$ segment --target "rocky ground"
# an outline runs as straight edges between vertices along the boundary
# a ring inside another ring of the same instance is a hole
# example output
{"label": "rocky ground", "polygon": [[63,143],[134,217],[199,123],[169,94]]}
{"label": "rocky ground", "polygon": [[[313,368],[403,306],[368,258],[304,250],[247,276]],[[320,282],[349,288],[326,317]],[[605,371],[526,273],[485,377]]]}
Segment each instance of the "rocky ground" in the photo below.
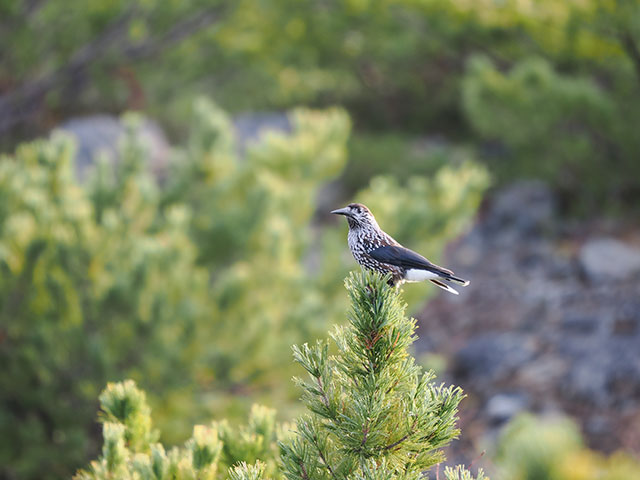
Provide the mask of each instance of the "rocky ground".
{"label": "rocky ground", "polygon": [[429,303],[418,316],[420,326],[418,351],[438,354],[446,359],[445,381],[462,386],[469,396],[464,402],[461,414],[462,439],[458,445],[467,459],[473,458],[510,418],[524,410],[545,414],[566,413],[577,419],[590,446],[606,452],[622,448],[640,455],[640,231],[610,222],[568,225],[557,219],[554,197],[544,185],[530,182],[516,184],[494,195],[485,207],[473,229],[449,248],[446,265],[472,282],[458,297],[444,293]]}

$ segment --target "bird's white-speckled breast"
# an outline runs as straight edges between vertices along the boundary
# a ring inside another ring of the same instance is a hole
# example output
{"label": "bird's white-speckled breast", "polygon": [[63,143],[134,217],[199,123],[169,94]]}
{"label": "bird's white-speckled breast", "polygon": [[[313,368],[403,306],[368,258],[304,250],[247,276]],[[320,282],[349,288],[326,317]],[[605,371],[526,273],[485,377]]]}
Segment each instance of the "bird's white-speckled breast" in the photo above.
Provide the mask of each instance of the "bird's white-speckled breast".
{"label": "bird's white-speckled breast", "polygon": [[380,247],[390,245],[400,245],[395,240],[381,230],[372,228],[362,228],[350,229],[348,235],[348,241],[349,247],[356,261],[365,268],[376,271],[383,274],[392,273],[394,283],[403,279],[404,275],[404,269],[396,266],[380,262],[371,257],[368,252]]}

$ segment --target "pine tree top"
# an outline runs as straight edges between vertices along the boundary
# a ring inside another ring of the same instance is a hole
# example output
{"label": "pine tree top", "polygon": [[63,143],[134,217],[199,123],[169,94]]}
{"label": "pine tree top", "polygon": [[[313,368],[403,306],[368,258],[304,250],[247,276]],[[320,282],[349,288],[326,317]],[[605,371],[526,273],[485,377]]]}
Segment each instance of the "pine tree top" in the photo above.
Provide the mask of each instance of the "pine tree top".
{"label": "pine tree top", "polygon": [[313,346],[294,347],[294,358],[310,375],[306,381],[296,380],[303,390],[302,399],[310,413],[298,421],[298,436],[292,443],[282,445],[283,472],[290,480],[339,479],[355,476],[365,478],[419,478],[426,469],[443,460],[442,448],[459,434],[455,426],[458,405],[463,396],[460,388],[435,385],[433,372],[423,372],[410,355],[408,349],[415,339],[416,320],[408,318],[398,290],[388,286],[385,278],[374,273],[363,272],[349,275],[346,285],[351,301],[348,326],[336,328],[332,335],[337,351],[334,355],[329,355],[329,342],[318,342]]}
{"label": "pine tree top", "polygon": [[[423,372],[407,350],[415,339],[416,321],[404,315],[406,307],[398,291],[387,285],[386,279],[373,273],[358,273],[349,275],[346,285],[351,301],[348,325],[336,328],[331,336],[333,343],[323,342],[293,348],[295,360],[309,373],[306,380],[296,380],[304,392],[302,398],[309,412],[298,419],[295,429],[276,425],[274,410],[257,406],[253,408],[246,426],[232,427],[226,421],[194,426],[192,437],[181,447],[175,447],[167,451],[156,439],[144,393],[131,381],[108,385],[101,397],[104,445],[101,457],[75,476],[79,480],[127,479],[172,480],[269,480],[419,480],[427,469],[445,459],[442,450],[459,432],[456,426],[458,405],[464,395],[459,388],[434,384],[433,372]],[[474,480],[465,468],[449,469],[444,472],[446,480]],[[480,471],[477,480],[484,478]]]}

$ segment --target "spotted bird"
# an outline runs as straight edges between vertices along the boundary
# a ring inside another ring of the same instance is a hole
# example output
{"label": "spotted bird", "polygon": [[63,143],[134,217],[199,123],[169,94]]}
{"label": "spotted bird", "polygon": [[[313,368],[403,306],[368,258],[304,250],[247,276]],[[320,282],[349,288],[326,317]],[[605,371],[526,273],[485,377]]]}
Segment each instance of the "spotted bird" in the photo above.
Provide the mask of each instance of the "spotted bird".
{"label": "spotted bird", "polygon": [[456,277],[452,271],[434,264],[421,255],[403,246],[380,228],[375,218],[371,212],[364,204],[352,203],[345,207],[331,212],[331,213],[345,216],[349,225],[348,245],[356,261],[364,268],[384,274],[391,274],[389,283],[394,286],[407,282],[418,282],[428,280],[444,290],[457,295],[457,291],[448,284],[453,283],[463,286],[467,286],[469,281]]}

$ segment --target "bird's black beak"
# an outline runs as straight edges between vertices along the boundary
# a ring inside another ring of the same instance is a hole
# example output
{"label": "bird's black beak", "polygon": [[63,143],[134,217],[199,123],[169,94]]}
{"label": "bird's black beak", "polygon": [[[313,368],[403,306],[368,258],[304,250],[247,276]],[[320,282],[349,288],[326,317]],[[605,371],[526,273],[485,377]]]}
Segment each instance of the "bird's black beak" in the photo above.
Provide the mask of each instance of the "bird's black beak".
{"label": "bird's black beak", "polygon": [[334,210],[329,213],[341,215],[350,216],[350,212],[348,207],[344,207],[344,208]]}

